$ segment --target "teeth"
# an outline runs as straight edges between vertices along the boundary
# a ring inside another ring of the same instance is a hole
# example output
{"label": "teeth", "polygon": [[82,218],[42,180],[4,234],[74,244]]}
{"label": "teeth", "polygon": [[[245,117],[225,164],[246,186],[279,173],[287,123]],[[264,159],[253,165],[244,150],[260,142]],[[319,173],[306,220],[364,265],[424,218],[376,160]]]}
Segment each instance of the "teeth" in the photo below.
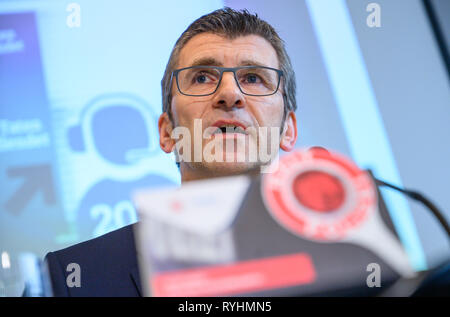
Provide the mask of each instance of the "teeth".
{"label": "teeth", "polygon": [[221,129],[219,128],[218,128],[211,134],[215,135],[214,134],[222,133]]}
{"label": "teeth", "polygon": [[238,126],[229,125],[225,125],[218,128],[217,129],[213,134],[221,133],[225,133],[229,132],[234,133],[238,133],[245,134],[245,130],[242,127]]}

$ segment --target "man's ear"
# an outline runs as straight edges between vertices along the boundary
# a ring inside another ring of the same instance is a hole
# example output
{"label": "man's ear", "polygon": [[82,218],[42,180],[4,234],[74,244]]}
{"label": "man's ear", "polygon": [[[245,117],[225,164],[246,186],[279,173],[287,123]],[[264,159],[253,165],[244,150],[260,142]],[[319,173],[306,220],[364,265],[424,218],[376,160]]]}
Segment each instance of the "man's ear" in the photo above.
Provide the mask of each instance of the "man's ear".
{"label": "man's ear", "polygon": [[160,115],[160,116],[158,120],[158,126],[160,138],[160,146],[163,151],[167,153],[173,152],[172,151],[174,147],[176,141],[171,138],[171,137],[173,129],[173,126],[171,121],[166,111]]}
{"label": "man's ear", "polygon": [[283,127],[283,132],[281,136],[280,144],[280,148],[283,150],[287,152],[291,151],[294,147],[297,139],[297,124],[295,112],[291,111],[289,111]]}

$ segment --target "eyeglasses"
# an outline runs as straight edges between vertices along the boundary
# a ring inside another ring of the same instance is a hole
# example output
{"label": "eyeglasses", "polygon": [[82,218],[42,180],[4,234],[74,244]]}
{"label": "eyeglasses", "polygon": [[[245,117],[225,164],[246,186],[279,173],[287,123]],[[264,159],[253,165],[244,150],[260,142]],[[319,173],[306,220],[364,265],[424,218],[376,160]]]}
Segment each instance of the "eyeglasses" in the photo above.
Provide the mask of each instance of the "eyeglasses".
{"label": "eyeglasses", "polygon": [[176,70],[172,74],[176,79],[178,89],[181,94],[189,96],[207,96],[215,93],[219,86],[224,72],[233,72],[237,84],[241,92],[246,95],[255,96],[267,96],[275,94],[278,90],[280,83],[281,76],[283,76],[283,71],[265,66],[244,66],[231,68],[227,68],[215,66],[193,66]]}

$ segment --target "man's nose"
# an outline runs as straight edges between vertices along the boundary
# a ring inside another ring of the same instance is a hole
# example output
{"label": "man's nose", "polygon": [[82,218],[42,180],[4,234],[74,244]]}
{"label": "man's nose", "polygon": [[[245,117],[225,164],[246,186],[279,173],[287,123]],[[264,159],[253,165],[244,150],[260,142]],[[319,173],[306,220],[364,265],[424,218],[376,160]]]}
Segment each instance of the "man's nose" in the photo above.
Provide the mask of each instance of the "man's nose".
{"label": "man's nose", "polygon": [[221,82],[215,94],[213,104],[216,107],[227,107],[231,108],[236,107],[242,107],[244,103],[243,96],[242,92],[240,90],[238,85],[232,72],[224,72],[222,78]]}

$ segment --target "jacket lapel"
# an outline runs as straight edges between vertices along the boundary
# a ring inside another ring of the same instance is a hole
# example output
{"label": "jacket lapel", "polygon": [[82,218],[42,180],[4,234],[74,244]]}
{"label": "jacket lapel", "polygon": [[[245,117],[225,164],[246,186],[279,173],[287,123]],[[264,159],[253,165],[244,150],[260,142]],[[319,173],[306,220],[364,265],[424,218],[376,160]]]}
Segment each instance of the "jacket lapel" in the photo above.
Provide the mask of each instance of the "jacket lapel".
{"label": "jacket lapel", "polygon": [[130,274],[138,293],[141,298],[143,296],[143,292],[142,292],[140,276],[139,271],[137,266],[136,266],[131,270]]}

